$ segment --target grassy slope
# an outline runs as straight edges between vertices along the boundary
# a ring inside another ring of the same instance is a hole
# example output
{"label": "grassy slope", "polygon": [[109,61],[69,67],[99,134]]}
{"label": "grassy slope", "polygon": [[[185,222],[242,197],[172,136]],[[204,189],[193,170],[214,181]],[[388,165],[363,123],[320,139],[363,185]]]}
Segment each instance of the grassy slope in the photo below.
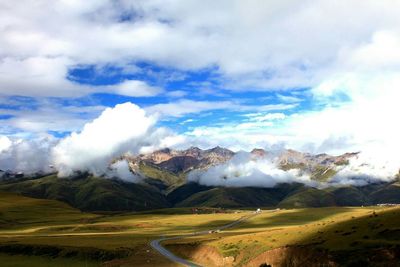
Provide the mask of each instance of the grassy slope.
{"label": "grassy slope", "polygon": [[[189,214],[188,209],[174,209],[160,210],[154,214],[144,213],[105,216],[83,213],[61,202],[50,200],[35,199],[8,193],[0,192],[0,221],[2,222],[0,230],[0,258],[21,264],[15,266],[26,266],[23,262],[30,261],[30,266],[42,266],[41,262],[49,260],[49,257],[56,257],[54,264],[66,265],[70,262],[74,266],[83,266],[87,260],[92,265],[94,259],[105,261],[117,258],[113,261],[135,266],[156,265],[167,266],[169,262],[148,247],[148,242],[162,235],[177,235],[212,228],[239,218],[242,214]],[[14,254],[6,256],[4,252]]]}
{"label": "grassy slope", "polygon": [[165,196],[148,186],[139,184],[125,183],[115,180],[91,177],[75,179],[63,179],[57,178],[54,174],[43,178],[0,184],[0,190],[13,192],[32,197],[52,199],[63,201],[82,210],[91,211],[114,211],[141,210],[170,207]]}
{"label": "grassy slope", "polygon": [[170,192],[167,196],[168,200],[173,204],[176,204],[182,201],[199,192],[204,191],[211,189],[212,189],[212,187],[204,186],[197,183],[192,182],[181,185]]}
{"label": "grassy slope", "polygon": [[161,169],[158,167],[153,165],[147,164],[146,164],[142,162],[139,167],[140,171],[147,177],[156,180],[163,182],[166,186],[171,187],[171,189],[183,184],[185,182],[186,178],[184,172],[180,175],[175,174],[172,172],[165,170]]}
{"label": "grassy slope", "polygon": [[340,187],[320,189],[310,188],[300,184],[281,184],[273,188],[227,188],[217,187],[213,188],[192,183],[184,184],[184,173],[178,176],[172,173],[161,170],[154,166],[141,164],[142,172],[151,178],[146,179],[153,185],[125,183],[121,181],[94,177],[67,179],[60,179],[53,175],[36,179],[0,183],[0,190],[14,192],[33,197],[60,200],[80,209],[86,211],[137,211],[157,209],[171,207],[245,207],[258,206],[262,207],[275,206],[286,208],[321,207],[326,206],[358,206],[382,203],[400,203],[400,182],[395,182],[383,184],[373,184],[362,187]]}
{"label": "grassy slope", "polygon": [[[178,235],[211,228],[228,223],[242,216],[244,213],[212,214],[188,214],[188,209],[173,209],[159,210],[153,214],[146,212],[108,216],[83,213],[57,201],[33,199],[8,193],[0,193],[0,218],[1,222],[0,241],[0,248],[18,249],[24,253],[37,253],[32,257],[0,254],[0,259],[10,259],[16,263],[21,262],[21,267],[28,259],[32,266],[42,266],[41,262],[49,260],[49,256],[57,248],[56,258],[61,266],[70,262],[75,266],[82,266],[87,259],[91,265],[95,263],[89,259],[109,259],[128,256],[119,260],[113,260],[114,266],[127,265],[146,266],[168,266],[168,262],[150,249],[147,244],[151,240],[161,235]],[[399,244],[400,208],[384,208],[372,207],[358,208],[332,207],[326,208],[266,211],[248,222],[235,228],[216,234],[176,241],[182,243],[194,243],[198,242],[215,247],[225,256],[237,256],[244,252],[240,261],[243,263],[267,250],[288,245],[311,245],[334,251],[361,249],[371,246],[377,246]],[[45,249],[49,250],[49,255],[41,253]],[[74,257],[65,257],[68,253]]]}
{"label": "grassy slope", "polygon": [[278,192],[274,192],[260,188],[228,188],[218,187],[206,191],[202,191],[194,194],[181,202],[177,204],[177,206],[184,207],[198,206],[203,207],[243,207],[266,206],[274,206],[278,203],[277,196],[276,196]]}
{"label": "grassy slope", "polygon": [[[207,245],[217,248],[223,256],[232,256],[241,258],[236,264],[244,264],[263,252],[276,248],[295,245],[310,245],[314,248],[318,247],[336,253],[342,257],[351,255],[353,251],[366,251],[371,248],[400,245],[400,208],[383,208],[373,207],[357,208],[334,207],[330,208],[283,210],[272,212],[267,211],[234,229],[226,230],[216,235],[190,238],[169,243],[182,244],[198,244]],[[342,253],[349,250],[349,253]]]}
{"label": "grassy slope", "polygon": [[282,200],[278,205],[279,207],[284,208],[296,208],[315,207],[334,206],[336,205],[335,201],[335,197],[331,193],[313,188],[304,188],[298,192],[291,195]]}
{"label": "grassy slope", "polygon": [[50,220],[54,224],[61,224],[69,221],[78,222],[96,217],[97,216],[85,213],[73,208],[62,202],[52,200],[36,199],[25,197],[11,193],[5,192],[0,192],[0,229],[22,228],[26,225],[31,227],[34,226],[46,225],[46,220]]}
{"label": "grassy slope", "polygon": [[275,206],[283,208],[329,207],[332,206],[363,206],[380,203],[400,203],[400,182],[393,182],[393,183],[369,185],[364,187],[355,187],[349,186],[337,187],[333,187],[322,189],[310,188],[300,184],[281,184],[274,188],[224,188],[220,187],[212,188],[189,183],[177,188],[167,196],[171,203],[179,207],[189,207],[193,206],[202,207],[206,206],[217,207],[253,207],[257,206],[266,207]]}
{"label": "grassy slope", "polygon": [[60,267],[68,267],[75,266],[90,267],[99,266],[98,262],[87,260],[81,260],[66,258],[56,258],[36,256],[26,256],[20,255],[16,256],[3,253],[0,253],[0,258],[1,266],[6,267],[15,267],[30,266],[51,267],[55,266]]}

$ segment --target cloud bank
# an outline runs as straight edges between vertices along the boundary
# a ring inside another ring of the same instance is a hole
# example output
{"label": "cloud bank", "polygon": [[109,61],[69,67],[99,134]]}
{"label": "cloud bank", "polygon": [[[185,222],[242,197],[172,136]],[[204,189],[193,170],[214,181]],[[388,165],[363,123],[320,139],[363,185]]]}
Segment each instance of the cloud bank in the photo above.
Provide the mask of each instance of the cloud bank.
{"label": "cloud bank", "polygon": [[99,117],[86,124],[80,132],[75,132],[59,140],[55,138],[45,137],[47,138],[17,139],[13,140],[4,136],[0,138],[0,169],[29,174],[40,172],[46,172],[57,171],[60,177],[67,177],[78,171],[83,172],[88,172],[96,176],[117,177],[127,181],[135,182],[139,181],[139,177],[132,174],[126,161],[118,161],[112,164],[113,160],[126,153],[136,154],[151,151],[163,147],[170,146],[183,140],[164,128],[155,127],[156,118],[147,114],[144,110],[131,103],[127,102],[104,110]]}
{"label": "cloud bank", "polygon": [[53,172],[54,170],[51,166],[52,162],[52,158],[51,156],[52,150],[57,141],[54,137],[48,136],[29,140],[19,138],[12,140],[6,137],[1,137],[0,140],[0,161],[0,170],[6,171],[21,172],[28,174],[45,173]]}
{"label": "cloud bank", "polygon": [[239,152],[229,161],[223,164],[211,167],[205,171],[200,170],[196,170],[189,173],[188,178],[188,182],[195,182],[203,185],[212,186],[239,187],[273,187],[280,183],[288,183],[297,182],[309,185],[317,184],[310,180],[309,176],[301,174],[299,171],[295,170],[286,171],[279,169],[271,159],[264,158],[262,159],[254,159],[250,153],[244,152]]}
{"label": "cloud bank", "polygon": [[127,151],[138,152],[145,143],[146,139],[155,123],[155,119],[151,117],[147,117],[144,111],[134,104],[128,103],[116,105],[114,108],[107,108],[98,118],[84,126],[81,132],[77,133],[73,133],[69,136],[61,140],[54,148],[53,153],[55,166],[59,171],[59,176],[69,176],[75,171],[88,171],[96,175],[100,175],[105,173],[112,158],[116,157]]}
{"label": "cloud bank", "polygon": [[[155,95],[161,91],[141,81],[122,82],[106,88],[79,84],[68,79],[68,70],[75,66],[90,65],[104,66],[108,64],[115,64],[130,72],[137,62],[154,62],[158,65],[186,71],[197,70],[216,66],[226,88],[233,90],[277,90],[315,86],[328,76],[341,64],[341,59],[348,58],[348,52],[367,42],[372,36],[376,45],[384,45],[388,54],[393,55],[392,60],[388,61],[381,55],[365,61],[364,55],[377,54],[373,47],[366,47],[350,57],[354,65],[362,66],[381,64],[398,63],[397,40],[379,33],[386,30],[400,28],[398,17],[400,5],[397,1],[383,0],[378,2],[371,0],[362,1],[348,0],[346,4],[321,0],[293,2],[289,0],[255,1],[189,1],[169,0],[165,2],[157,0],[137,1],[84,1],[34,1],[21,0],[13,3],[4,1],[0,4],[1,38],[0,82],[4,85],[3,93],[36,96],[74,96],[106,91],[131,96]],[[20,79],[22,71],[25,79]]]}
{"label": "cloud bank", "polygon": [[142,177],[136,174],[133,174],[130,169],[128,162],[125,160],[119,160],[111,165],[109,169],[106,174],[107,176],[111,178],[116,177],[124,181],[129,182],[137,183],[141,181]]}
{"label": "cloud bank", "polygon": [[275,151],[264,157],[255,157],[249,153],[245,152],[239,152],[231,159],[226,163],[211,167],[206,170],[195,170],[189,173],[188,178],[188,182],[194,182],[208,186],[239,187],[258,187],[271,188],[281,183],[301,183],[311,187],[324,188],[332,186],[345,186],[349,185],[358,186],[363,186],[372,183],[390,182],[394,180],[400,169],[399,167],[391,169],[384,165],[375,165],[369,161],[362,153],[350,159],[347,165],[338,165],[330,167],[337,172],[326,181],[318,181],[311,178],[312,174],[307,168],[299,169],[282,170],[279,166],[279,155],[285,151]]}
{"label": "cloud bank", "polygon": [[[45,99],[49,97],[80,97],[96,93],[108,93],[136,97],[148,97],[163,94],[182,99],[168,102],[156,100],[142,110],[129,105],[108,109],[92,123],[84,124],[99,115],[103,106],[77,107],[37,103],[38,108],[26,109],[26,102],[9,109],[9,103],[2,103],[0,110],[0,133],[27,134],[29,138],[24,141],[17,136],[0,137],[0,168],[29,172],[47,169],[47,165],[54,165],[63,176],[78,170],[89,171],[98,174],[106,172],[111,158],[125,152],[148,152],[160,147],[189,144],[204,147],[221,146],[236,150],[265,147],[269,150],[275,147],[289,148],[315,153],[339,154],[350,151],[362,151],[360,158],[339,172],[337,179],[348,179],[350,183],[363,174],[367,177],[392,177],[399,167],[400,129],[398,122],[400,89],[400,22],[398,18],[400,1],[349,0],[345,3],[328,1],[217,1],[200,2],[172,0],[165,3],[159,0],[135,1],[53,1],[38,0],[34,2],[21,0],[0,2],[0,96],[20,95]],[[140,74],[143,61],[157,68],[173,69],[183,75],[209,69],[210,77],[189,86],[194,92],[175,88],[169,92],[150,81],[121,77],[114,84],[102,85],[79,83],[69,72],[76,68],[91,66],[97,71],[116,65],[122,73]],[[227,120],[215,122],[214,118],[204,125],[199,121],[178,134],[166,129],[155,127],[156,120],[150,113],[161,117],[187,119],[206,112],[227,112]],[[258,102],[258,98],[249,103],[226,98],[206,99],[198,95],[209,89],[207,94],[218,95],[223,87],[222,93],[244,91],[279,91],[281,103]],[[28,135],[50,131],[76,131],[72,135],[57,141],[46,141],[42,138],[35,139]],[[241,167],[246,177],[268,175],[272,172],[251,164]],[[245,117],[234,112],[258,112]],[[277,171],[276,176],[291,180]]]}

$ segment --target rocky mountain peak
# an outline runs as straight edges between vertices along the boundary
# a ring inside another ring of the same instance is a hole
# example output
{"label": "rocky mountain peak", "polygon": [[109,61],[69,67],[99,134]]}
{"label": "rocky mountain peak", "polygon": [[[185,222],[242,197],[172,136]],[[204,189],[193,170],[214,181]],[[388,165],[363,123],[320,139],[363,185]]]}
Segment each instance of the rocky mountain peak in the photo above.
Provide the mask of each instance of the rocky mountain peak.
{"label": "rocky mountain peak", "polygon": [[216,146],[216,147],[203,151],[207,154],[215,153],[216,155],[226,157],[230,157],[234,155],[235,153],[228,149],[220,147],[221,146]]}
{"label": "rocky mountain peak", "polygon": [[257,158],[262,158],[266,156],[267,152],[263,149],[258,148],[254,148],[250,153]]}

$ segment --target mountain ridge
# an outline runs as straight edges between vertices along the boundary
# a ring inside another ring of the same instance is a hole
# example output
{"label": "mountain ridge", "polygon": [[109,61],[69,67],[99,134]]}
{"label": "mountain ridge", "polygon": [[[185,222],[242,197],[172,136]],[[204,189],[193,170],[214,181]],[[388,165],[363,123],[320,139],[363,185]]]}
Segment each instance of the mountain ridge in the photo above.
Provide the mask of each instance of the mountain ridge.
{"label": "mountain ridge", "polygon": [[[168,148],[137,156],[125,155],[119,158],[127,161],[132,172],[144,178],[138,183],[130,183],[114,178],[94,177],[86,173],[78,173],[72,178],[57,178],[56,174],[28,177],[20,177],[9,173],[0,183],[0,191],[8,191],[32,197],[60,200],[84,211],[135,211],[174,207],[227,207],[236,208],[253,206],[290,208],[303,207],[344,206],[371,205],[381,203],[400,203],[400,182],[396,180],[389,182],[376,183],[363,186],[328,186],[324,188],[315,188],[299,183],[279,183],[273,187],[268,188],[245,186],[237,187],[208,186],[188,181],[187,176],[191,171],[196,170],[204,171],[212,167],[224,164],[244,152],[234,152],[226,148],[218,147],[203,150],[197,147],[191,147],[185,150],[174,150]],[[346,166],[351,159],[358,156],[358,152],[334,156],[323,154],[314,155],[293,150],[284,150],[276,152],[257,148],[246,154],[250,156],[250,160],[256,161],[268,158],[282,170],[290,170],[295,169],[300,172],[307,173],[316,181],[326,181],[336,174],[336,168]]]}

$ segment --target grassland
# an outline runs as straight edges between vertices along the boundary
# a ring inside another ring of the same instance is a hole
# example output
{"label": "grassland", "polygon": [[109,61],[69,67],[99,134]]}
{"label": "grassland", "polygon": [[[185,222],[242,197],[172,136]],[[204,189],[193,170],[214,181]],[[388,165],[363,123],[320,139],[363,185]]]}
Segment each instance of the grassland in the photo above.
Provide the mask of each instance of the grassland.
{"label": "grassland", "polygon": [[[175,266],[148,247],[149,241],[164,235],[181,235],[202,230],[215,228],[235,220],[249,212],[245,210],[225,213],[215,213],[216,209],[204,209],[205,214],[192,214],[192,209],[188,208],[165,209],[136,213],[114,214],[96,214],[84,213],[58,201],[36,199],[0,192],[0,261],[3,266],[52,266]],[[246,265],[267,251],[288,247],[309,247],[327,251],[336,257],[343,257],[345,251],[366,251],[372,248],[400,246],[400,207],[373,207],[341,207],[276,210],[265,211],[252,219],[232,229],[228,229],[218,233],[172,241],[168,241],[167,246],[180,255],[199,261],[198,254],[207,255],[212,258],[231,259],[223,265]],[[211,267],[210,260],[206,265]]]}
{"label": "grassland", "polygon": [[105,265],[110,266],[138,265],[143,266],[157,264],[164,266],[173,265],[161,257],[148,246],[149,241],[163,235],[179,235],[212,228],[239,218],[241,214],[232,213],[222,214],[213,214],[214,209],[210,209],[208,214],[193,215],[190,208],[176,209],[156,210],[149,214],[149,212],[111,215],[83,213],[61,202],[50,200],[35,199],[8,193],[0,192],[0,259],[2,263],[7,262],[12,266],[28,266],[23,263],[29,261],[29,266],[42,266],[43,260],[56,260],[67,265],[72,259],[74,262],[73,266]]}
{"label": "grassland", "polygon": [[[199,237],[194,237],[168,243],[169,247],[180,255],[194,259],[201,260],[195,251],[207,251],[203,248],[207,246],[209,251],[217,252],[223,258],[232,257],[233,265],[243,266],[247,264],[251,266],[251,261],[264,252],[279,248],[298,247],[324,251],[336,257],[341,257],[337,262],[350,260],[348,255],[352,255],[354,261],[358,257],[363,258],[368,251],[385,248],[398,248],[400,244],[400,207],[378,207],[339,207],[299,209],[268,211],[235,228],[211,235]],[[208,260],[207,265],[212,264]]]}

